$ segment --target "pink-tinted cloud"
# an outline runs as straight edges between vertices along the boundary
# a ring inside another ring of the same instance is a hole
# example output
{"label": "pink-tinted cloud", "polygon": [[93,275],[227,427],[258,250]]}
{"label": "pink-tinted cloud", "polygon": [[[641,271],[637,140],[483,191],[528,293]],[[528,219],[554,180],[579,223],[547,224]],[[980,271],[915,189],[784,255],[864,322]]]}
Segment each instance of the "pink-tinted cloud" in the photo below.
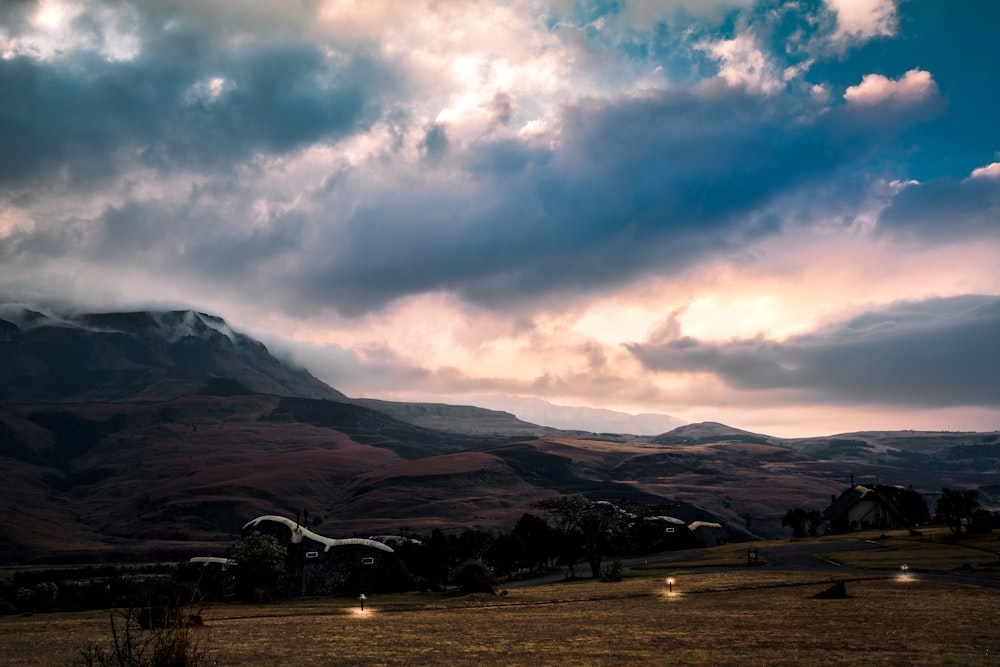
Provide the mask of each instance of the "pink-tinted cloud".
{"label": "pink-tinted cloud", "polygon": [[913,69],[906,72],[901,78],[894,80],[879,74],[866,74],[859,85],[848,87],[843,98],[850,104],[862,106],[871,106],[889,103],[903,105],[917,104],[937,94],[937,87],[930,73],[919,69]]}
{"label": "pink-tinted cloud", "polygon": [[826,6],[836,14],[836,28],[832,36],[834,42],[844,45],[864,42],[876,37],[890,36],[896,34],[898,17],[896,0],[825,0]]}

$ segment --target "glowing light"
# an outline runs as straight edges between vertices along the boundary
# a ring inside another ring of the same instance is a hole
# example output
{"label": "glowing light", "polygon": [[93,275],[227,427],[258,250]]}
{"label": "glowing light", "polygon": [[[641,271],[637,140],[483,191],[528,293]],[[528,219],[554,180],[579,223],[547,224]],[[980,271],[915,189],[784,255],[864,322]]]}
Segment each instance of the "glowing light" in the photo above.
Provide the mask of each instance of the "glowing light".
{"label": "glowing light", "polygon": [[56,2],[43,2],[35,16],[35,21],[40,25],[50,29],[58,28],[63,23],[66,16],[65,8]]}

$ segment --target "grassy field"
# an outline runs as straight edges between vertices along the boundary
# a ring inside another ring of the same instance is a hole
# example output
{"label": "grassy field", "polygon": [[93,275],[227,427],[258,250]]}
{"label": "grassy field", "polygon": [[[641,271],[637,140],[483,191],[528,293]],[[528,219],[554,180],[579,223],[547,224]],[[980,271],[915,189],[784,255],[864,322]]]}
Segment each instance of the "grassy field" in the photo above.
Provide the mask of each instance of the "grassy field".
{"label": "grassy field", "polygon": [[[1000,590],[920,579],[918,575],[867,575],[847,577],[816,573],[779,571],[763,567],[699,568],[675,564],[668,570],[632,577],[618,583],[577,582],[513,589],[501,596],[461,596],[417,593],[369,598],[363,614],[354,599],[331,598],[288,601],[265,606],[220,604],[202,610],[206,625],[192,630],[207,653],[221,665],[608,665],[612,664],[701,665],[841,665],[861,663],[879,665],[1000,665]],[[89,642],[108,640],[108,611],[70,614],[40,614],[0,618],[0,665],[65,665]],[[814,599],[835,581],[845,581],[848,599]],[[902,543],[891,557],[894,565],[901,553],[919,556],[923,543],[914,540],[915,552]],[[729,557],[725,547],[709,553],[708,562]],[[669,575],[674,581],[672,594],[664,581]]]}

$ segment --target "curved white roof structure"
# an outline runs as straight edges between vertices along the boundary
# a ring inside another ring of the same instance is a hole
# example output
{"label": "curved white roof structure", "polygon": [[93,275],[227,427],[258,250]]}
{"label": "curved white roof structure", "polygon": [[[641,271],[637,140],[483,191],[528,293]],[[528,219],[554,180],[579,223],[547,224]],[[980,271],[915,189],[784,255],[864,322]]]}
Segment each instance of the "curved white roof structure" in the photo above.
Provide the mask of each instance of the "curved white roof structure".
{"label": "curved white roof structure", "polygon": [[374,540],[359,538],[336,539],[325,537],[311,531],[292,520],[278,515],[262,515],[244,525],[244,530],[250,527],[256,527],[262,522],[268,521],[285,525],[291,532],[291,542],[298,545],[304,537],[325,545],[324,552],[329,551],[331,547],[354,545],[365,546],[391,553],[395,553],[393,549],[385,544]]}

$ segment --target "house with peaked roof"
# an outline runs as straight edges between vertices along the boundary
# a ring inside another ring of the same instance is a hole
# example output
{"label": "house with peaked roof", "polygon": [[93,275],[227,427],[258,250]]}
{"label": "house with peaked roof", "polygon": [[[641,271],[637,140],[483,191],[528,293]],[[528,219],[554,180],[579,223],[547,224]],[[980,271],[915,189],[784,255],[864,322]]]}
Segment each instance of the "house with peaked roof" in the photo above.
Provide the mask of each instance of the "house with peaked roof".
{"label": "house with peaked roof", "polygon": [[930,520],[925,501],[919,493],[908,487],[892,485],[877,485],[854,485],[833,499],[830,506],[823,512],[824,519],[828,521],[832,531],[840,533],[867,529],[889,529],[913,526]]}

